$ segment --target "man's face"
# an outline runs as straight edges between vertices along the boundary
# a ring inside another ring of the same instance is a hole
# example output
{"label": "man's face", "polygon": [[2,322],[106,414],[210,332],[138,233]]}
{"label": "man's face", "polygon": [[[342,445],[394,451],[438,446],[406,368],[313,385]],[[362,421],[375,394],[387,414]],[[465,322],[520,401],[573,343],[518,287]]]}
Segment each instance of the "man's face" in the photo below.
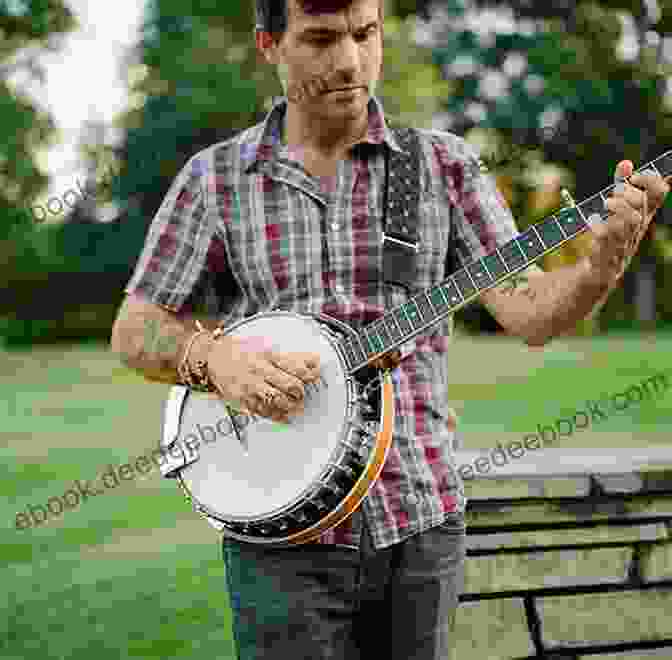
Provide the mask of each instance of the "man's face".
{"label": "man's face", "polygon": [[382,57],[382,27],[379,14],[380,0],[356,0],[347,8],[336,13],[315,14],[303,9],[298,0],[288,0],[289,12],[288,27],[280,42],[271,46],[266,52],[267,59],[278,66],[278,72],[288,100],[317,118],[332,119],[355,119],[365,112],[380,76]]}

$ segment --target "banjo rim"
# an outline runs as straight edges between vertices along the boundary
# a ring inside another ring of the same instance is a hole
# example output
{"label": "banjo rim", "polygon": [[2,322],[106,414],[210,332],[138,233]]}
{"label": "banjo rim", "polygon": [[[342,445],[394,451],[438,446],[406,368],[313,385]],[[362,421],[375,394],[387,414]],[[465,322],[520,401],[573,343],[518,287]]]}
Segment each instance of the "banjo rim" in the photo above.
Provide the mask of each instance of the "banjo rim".
{"label": "banjo rim", "polygon": [[[200,501],[191,491],[182,473],[186,464],[177,470],[176,477],[181,490],[198,514],[210,522],[214,520],[224,537],[249,543],[280,547],[303,544],[313,542],[325,532],[343,522],[355,512],[366,496],[372,484],[380,475],[392,442],[394,419],[393,379],[389,370],[379,371],[380,387],[380,418],[377,422],[378,430],[371,439],[367,457],[358,459],[358,474],[349,482],[345,495],[339,496],[338,501],[327,506],[327,511],[313,504],[318,492],[326,487],[331,490],[326,475],[332,477],[339,468],[339,460],[352,455],[353,446],[347,440],[353,437],[356,427],[352,426],[353,409],[361,398],[352,396],[355,388],[354,378],[348,374],[343,354],[337,344],[334,333],[323,326],[334,323],[344,331],[354,333],[353,328],[324,314],[314,316],[284,311],[275,311],[246,318],[231,326],[227,334],[244,325],[252,323],[258,319],[276,316],[289,317],[315,325],[322,337],[327,339],[337,357],[346,387],[346,409],[343,415],[344,422],[338,434],[340,438],[331,451],[330,461],[322,466],[318,473],[297,495],[273,512],[248,516],[249,526],[238,516],[227,517]],[[271,526],[284,516],[295,520],[294,513],[301,515],[309,504],[319,509],[319,517],[303,526],[304,518],[299,520],[300,529],[293,529],[282,537],[282,533],[267,537],[243,533],[251,527]],[[180,406],[178,428],[182,425],[182,406]],[[361,449],[367,443],[361,443],[359,449],[361,457]],[[188,390],[187,395],[195,394],[192,390]],[[183,404],[189,396],[182,398]]]}

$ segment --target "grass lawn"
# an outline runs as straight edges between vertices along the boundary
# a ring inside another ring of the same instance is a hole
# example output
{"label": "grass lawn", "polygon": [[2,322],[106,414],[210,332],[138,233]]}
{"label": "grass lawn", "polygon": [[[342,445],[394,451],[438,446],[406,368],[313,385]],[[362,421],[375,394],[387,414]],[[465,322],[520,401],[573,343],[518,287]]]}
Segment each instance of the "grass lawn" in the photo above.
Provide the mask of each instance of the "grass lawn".
{"label": "grass lawn", "polygon": [[[24,352],[0,353],[0,408],[4,422],[0,434],[1,543],[2,617],[0,625],[0,657],[8,659],[207,658],[234,658],[221,548],[214,530],[191,512],[174,483],[162,479],[155,469],[34,528],[16,530],[15,514],[70,489],[75,480],[92,480],[108,466],[129,462],[157,446],[160,430],[160,414],[168,386],[147,383],[118,364],[103,345],[80,347],[39,348]],[[588,399],[619,392],[659,371],[672,368],[672,337],[630,337],[614,339],[565,340],[544,351],[531,351],[511,340],[456,338],[458,349],[449,353],[451,376],[449,399],[459,413],[465,448],[492,447],[503,432],[519,436],[542,422],[556,420],[565,411],[575,411]],[[672,394],[634,408],[568,440],[568,446],[599,446],[659,444],[668,441]]]}
{"label": "grass lawn", "polygon": [[[667,371],[672,384],[672,336],[633,336],[629,337],[585,339],[575,338],[556,340],[542,350],[531,350],[517,340],[491,338],[474,340],[462,337],[457,340],[458,349],[449,358],[451,374],[448,391],[451,404],[458,412],[464,449],[493,448],[493,438],[521,440],[524,434],[535,432],[537,425],[551,425],[561,418],[572,418],[576,413],[588,410],[587,402],[617,395],[661,372]],[[562,447],[597,447],[666,445],[670,442],[669,429],[672,422],[672,389],[656,398],[632,406],[562,440]]]}

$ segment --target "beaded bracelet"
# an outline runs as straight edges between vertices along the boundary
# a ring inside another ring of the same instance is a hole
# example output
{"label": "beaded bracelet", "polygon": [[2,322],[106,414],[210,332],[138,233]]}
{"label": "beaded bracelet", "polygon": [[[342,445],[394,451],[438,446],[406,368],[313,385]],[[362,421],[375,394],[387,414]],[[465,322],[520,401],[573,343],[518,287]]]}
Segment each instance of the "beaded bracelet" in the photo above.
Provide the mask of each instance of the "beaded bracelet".
{"label": "beaded bracelet", "polygon": [[[181,384],[185,385],[197,391],[208,392],[218,392],[217,388],[211,378],[208,371],[208,364],[207,360],[198,360],[196,364],[192,367],[188,360],[189,353],[197,337],[203,334],[209,333],[208,329],[204,328],[200,321],[195,320],[197,331],[192,336],[189,341],[182,360],[178,368],[178,373],[181,378]],[[216,341],[224,334],[223,328],[218,328],[211,334],[211,338]]]}

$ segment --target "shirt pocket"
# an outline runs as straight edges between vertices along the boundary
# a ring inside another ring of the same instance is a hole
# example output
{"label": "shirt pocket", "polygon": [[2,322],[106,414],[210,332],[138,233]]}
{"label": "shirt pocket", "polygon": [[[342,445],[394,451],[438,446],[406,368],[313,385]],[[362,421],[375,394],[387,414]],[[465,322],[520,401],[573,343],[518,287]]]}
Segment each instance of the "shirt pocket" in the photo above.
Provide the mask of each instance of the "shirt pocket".
{"label": "shirt pocket", "polygon": [[274,213],[266,212],[257,235],[257,259],[264,262],[265,268],[272,278],[273,286],[281,301],[291,304],[300,299],[315,295],[322,289],[323,253],[320,207],[306,195],[290,194],[281,207],[275,207]]}

